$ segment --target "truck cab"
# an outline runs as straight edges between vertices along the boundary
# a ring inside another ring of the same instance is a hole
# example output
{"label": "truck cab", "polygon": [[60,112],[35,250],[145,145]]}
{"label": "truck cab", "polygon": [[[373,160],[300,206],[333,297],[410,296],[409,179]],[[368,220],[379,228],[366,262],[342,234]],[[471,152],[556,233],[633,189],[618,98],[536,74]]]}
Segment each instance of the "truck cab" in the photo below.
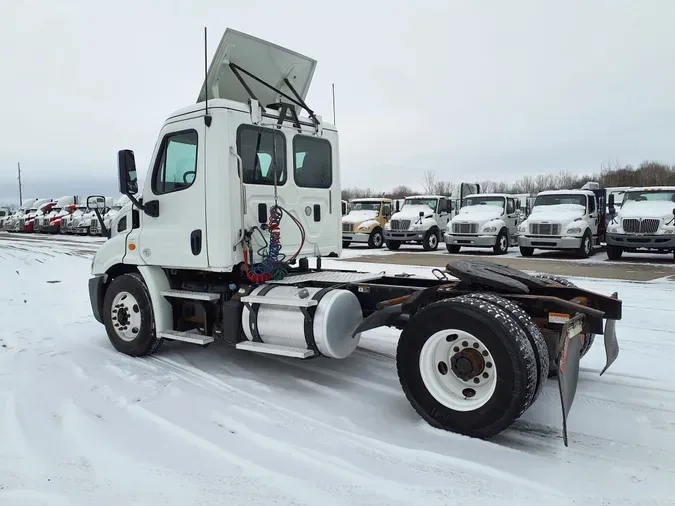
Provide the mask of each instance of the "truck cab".
{"label": "truck cab", "polygon": [[533,255],[535,249],[572,251],[582,258],[588,258],[604,241],[605,232],[606,190],[598,189],[549,190],[540,192],[535,199],[529,216],[520,224],[518,242],[521,255],[528,257]]}
{"label": "truck cab", "polygon": [[492,248],[495,254],[506,254],[509,246],[518,244],[518,226],[520,222],[520,200],[513,195],[494,193],[477,194],[464,197],[460,211],[448,224],[445,232],[444,239],[448,253],[458,253],[462,247]]}
{"label": "truck cab", "polygon": [[20,207],[12,214],[5,220],[5,229],[10,232],[20,231],[19,220],[24,218],[29,209],[31,209],[35,203],[39,199],[35,198],[23,200]]}
{"label": "truck cab", "polygon": [[342,217],[342,247],[346,248],[353,243],[366,243],[369,248],[381,248],[384,244],[384,227],[391,217],[393,204],[392,200],[387,198],[360,198],[350,200],[350,210],[348,214]]}
{"label": "truck cab", "polygon": [[36,225],[41,217],[49,213],[56,203],[49,199],[39,199],[20,221],[19,227],[19,231],[26,232],[36,232]]}
{"label": "truck cab", "polygon": [[1,207],[0,210],[0,229],[1,231],[4,227],[5,221],[7,220],[10,215],[10,209],[5,207]]}
{"label": "truck cab", "polygon": [[624,252],[634,253],[636,252],[673,253],[675,258],[675,186],[663,186],[661,187],[635,187],[625,190],[617,212],[615,194],[610,194],[609,199],[610,212],[613,217],[608,225],[606,242],[608,259],[619,260]]}
{"label": "truck cab", "polygon": [[418,195],[405,198],[402,208],[391,216],[391,221],[384,225],[384,237],[388,250],[398,250],[403,243],[415,242],[422,245],[425,251],[432,251],[437,249],[439,243],[442,239],[442,233],[452,215],[454,208],[453,201],[446,196],[436,195]]}

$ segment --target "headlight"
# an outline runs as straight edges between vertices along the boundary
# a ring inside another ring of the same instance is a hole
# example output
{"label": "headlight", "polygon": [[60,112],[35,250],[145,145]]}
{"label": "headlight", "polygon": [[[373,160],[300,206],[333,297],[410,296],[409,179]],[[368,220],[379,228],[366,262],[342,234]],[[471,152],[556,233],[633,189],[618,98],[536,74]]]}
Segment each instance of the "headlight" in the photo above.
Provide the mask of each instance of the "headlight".
{"label": "headlight", "polygon": [[525,226],[520,226],[519,225],[518,230],[521,233],[525,233],[527,231],[527,227]]}
{"label": "headlight", "polygon": [[418,231],[425,230],[426,227],[423,225],[413,225],[412,228],[413,231]]}
{"label": "headlight", "polygon": [[618,232],[618,228],[614,227],[612,228],[610,228],[609,231],[611,233],[616,233]]}
{"label": "headlight", "polygon": [[489,226],[491,227],[487,227],[483,228],[483,232],[489,233],[493,233],[497,231],[497,228],[494,226]]}
{"label": "headlight", "polygon": [[359,231],[368,231],[370,227],[371,226],[365,225],[360,225],[358,228]]}
{"label": "headlight", "polygon": [[580,228],[571,228],[567,230],[567,234],[578,234],[582,232],[582,229]]}

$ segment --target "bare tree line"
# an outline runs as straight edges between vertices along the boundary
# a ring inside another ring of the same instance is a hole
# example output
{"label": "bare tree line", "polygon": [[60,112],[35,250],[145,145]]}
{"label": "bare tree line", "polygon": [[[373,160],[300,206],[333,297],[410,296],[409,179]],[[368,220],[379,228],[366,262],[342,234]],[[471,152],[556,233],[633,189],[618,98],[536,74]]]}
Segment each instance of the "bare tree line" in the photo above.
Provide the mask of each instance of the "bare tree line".
{"label": "bare tree line", "polygon": [[[589,181],[598,182],[602,188],[633,186],[675,186],[675,165],[670,166],[660,162],[646,160],[637,167],[630,165],[622,165],[617,161],[610,160],[602,163],[600,171],[583,175],[576,175],[563,170],[555,174],[540,174],[536,176],[527,175],[512,183],[489,180],[477,181],[481,186],[481,191],[486,193],[491,192],[499,193],[528,194],[534,195],[540,191],[558,189],[575,189],[580,188]],[[420,192],[406,185],[400,185],[387,192],[376,191],[369,188],[361,188],[355,187],[342,190],[342,198],[347,201],[354,198],[383,197],[399,199],[413,194],[423,194],[450,195],[454,186],[452,182],[437,180],[434,171],[428,170],[424,172]]]}

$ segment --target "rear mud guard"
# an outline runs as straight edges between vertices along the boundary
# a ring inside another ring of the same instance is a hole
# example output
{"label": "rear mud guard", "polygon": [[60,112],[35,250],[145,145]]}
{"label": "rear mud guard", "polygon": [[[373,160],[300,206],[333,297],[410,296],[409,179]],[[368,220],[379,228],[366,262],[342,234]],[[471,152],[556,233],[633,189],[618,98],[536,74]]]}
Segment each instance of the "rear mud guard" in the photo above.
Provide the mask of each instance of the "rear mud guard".
{"label": "rear mud guard", "polygon": [[[612,319],[607,319],[604,332],[604,342],[606,357],[606,362],[605,366],[600,373],[601,377],[617,358],[619,353],[619,347],[615,329],[616,329],[616,320]],[[618,292],[614,292],[611,297],[618,300]]]}
{"label": "rear mud guard", "polygon": [[581,358],[582,338],[583,325],[585,318],[583,314],[577,314],[575,317],[567,321],[563,327],[562,332],[563,343],[559,361],[557,378],[562,408],[562,420],[563,438],[565,446],[568,447],[567,422],[567,418],[573,402],[578,384],[579,372],[579,366]]}

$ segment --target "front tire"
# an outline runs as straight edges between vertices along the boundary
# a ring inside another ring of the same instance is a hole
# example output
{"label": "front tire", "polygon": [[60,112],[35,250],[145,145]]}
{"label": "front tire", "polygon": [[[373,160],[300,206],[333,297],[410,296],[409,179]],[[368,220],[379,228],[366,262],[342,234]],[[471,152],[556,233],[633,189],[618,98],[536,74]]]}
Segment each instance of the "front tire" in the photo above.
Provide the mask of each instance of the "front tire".
{"label": "front tire", "polygon": [[532,247],[528,247],[520,246],[519,248],[521,256],[525,257],[529,257],[533,256],[534,252],[534,248]]}
{"label": "front tire", "polygon": [[588,229],[582,238],[581,244],[577,252],[577,256],[580,258],[587,258],[591,255],[593,250],[592,237]]}
{"label": "front tire", "polygon": [[377,226],[370,235],[368,242],[368,247],[372,249],[377,247],[378,249],[382,247],[384,243],[383,233],[381,228]]}
{"label": "front tire", "polygon": [[399,250],[401,246],[401,241],[393,240],[385,240],[386,245],[389,250]]}
{"label": "front tire", "polygon": [[508,253],[509,242],[509,238],[507,229],[502,229],[498,235],[495,244],[493,248],[493,252],[498,255],[502,255]]}
{"label": "front tire", "polygon": [[437,250],[439,240],[437,230],[432,228],[426,234],[423,240],[422,244],[424,251],[433,251]]}
{"label": "front tire", "polygon": [[607,255],[607,257],[611,260],[617,260],[621,259],[623,251],[624,250],[620,247],[615,246],[611,245],[607,245],[606,251]]}
{"label": "front tire", "polygon": [[496,434],[507,428],[531,405],[537,388],[538,376],[535,353],[525,333],[507,312],[490,302],[464,297],[434,302],[414,315],[402,332],[397,346],[396,361],[399,380],[406,397],[420,416],[432,426],[472,437],[485,438]]}
{"label": "front tire", "polygon": [[140,274],[136,273],[127,273],[113,279],[106,291],[103,304],[103,320],[109,339],[117,351],[135,357],[143,356],[154,353],[160,345],[163,339],[156,337],[154,314],[150,294]]}
{"label": "front tire", "polygon": [[446,244],[446,248],[448,252],[452,254],[456,254],[460,252],[461,248],[461,246],[456,245]]}

